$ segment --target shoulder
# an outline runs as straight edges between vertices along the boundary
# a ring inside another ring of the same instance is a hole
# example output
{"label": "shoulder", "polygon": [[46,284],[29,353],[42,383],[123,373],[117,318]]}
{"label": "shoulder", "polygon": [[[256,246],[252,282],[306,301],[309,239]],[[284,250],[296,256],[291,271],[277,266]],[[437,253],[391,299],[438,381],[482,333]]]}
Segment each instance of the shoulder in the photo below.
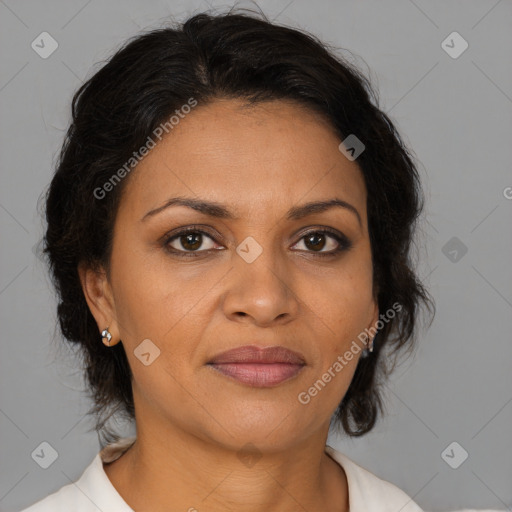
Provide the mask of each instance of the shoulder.
{"label": "shoulder", "polygon": [[78,488],[74,483],[62,487],[57,491],[23,510],[20,512],[58,512],[72,509],[77,512],[86,512],[97,509]]}
{"label": "shoulder", "polygon": [[134,438],[128,438],[108,446],[97,454],[78,480],[62,487],[54,493],[24,509],[20,512],[70,512],[98,512],[98,510],[116,510],[116,512],[128,512],[132,510],[123,500],[111,483],[104,470],[103,463],[114,460],[133,443]]}
{"label": "shoulder", "polygon": [[399,510],[402,512],[423,512],[423,510],[403,491],[392,483],[380,478],[355,462],[347,456],[331,447],[327,445],[325,450],[328,455],[341,465],[347,476],[350,510],[364,510],[367,512],[395,512]]}

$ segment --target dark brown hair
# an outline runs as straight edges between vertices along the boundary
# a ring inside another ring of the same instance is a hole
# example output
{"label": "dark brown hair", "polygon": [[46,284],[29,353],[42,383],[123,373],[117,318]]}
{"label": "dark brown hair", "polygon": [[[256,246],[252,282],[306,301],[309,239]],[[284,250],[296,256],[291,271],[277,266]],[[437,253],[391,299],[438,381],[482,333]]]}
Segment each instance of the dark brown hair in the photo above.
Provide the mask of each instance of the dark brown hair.
{"label": "dark brown hair", "polygon": [[58,318],[64,338],[79,346],[94,406],[90,410],[96,417],[96,430],[110,440],[119,437],[105,426],[115,412],[131,420],[135,414],[131,383],[132,376],[122,342],[111,348],[104,347],[95,321],[86,303],[77,270],[80,263],[108,270],[114,221],[125,179],[100,199],[94,191],[103,186],[160,125],[193,96],[200,107],[218,98],[240,98],[250,103],[281,99],[292,100],[323,115],[342,140],[352,133],[367,146],[356,160],[364,176],[368,194],[367,205],[369,230],[379,311],[385,312],[398,302],[402,309],[379,329],[374,341],[374,350],[367,358],[360,358],[353,379],[332,420],[350,436],[358,436],[370,431],[383,409],[382,384],[394,367],[397,353],[412,350],[420,306],[426,305],[431,312],[435,310],[433,299],[414,273],[411,251],[417,220],[424,206],[418,173],[412,158],[389,117],[378,108],[378,99],[368,80],[357,68],[310,34],[269,22],[263,14],[230,11],[226,14],[197,14],[180,25],[148,31],[126,42],[75,94],[72,101],[72,118],[46,198],[47,229],[42,242],[58,297]]}

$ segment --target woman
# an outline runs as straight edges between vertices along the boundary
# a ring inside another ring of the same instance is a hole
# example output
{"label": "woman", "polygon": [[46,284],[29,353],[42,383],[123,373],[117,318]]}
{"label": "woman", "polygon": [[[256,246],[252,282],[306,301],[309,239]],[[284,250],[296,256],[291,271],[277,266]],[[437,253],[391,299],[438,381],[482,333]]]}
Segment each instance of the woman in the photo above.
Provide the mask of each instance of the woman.
{"label": "woman", "polygon": [[[370,432],[383,408],[379,387],[399,352],[412,349],[420,305],[434,311],[433,301],[411,267],[409,250],[423,205],[417,170],[390,119],[371,102],[376,100],[368,81],[352,66],[327,51],[316,38],[244,13],[223,15],[196,15],[179,27],[154,30],[127,43],[74,95],[72,120],[47,197],[45,251],[59,296],[58,316],[64,337],[81,347],[99,432],[108,441],[76,483],[68,485],[25,510],[182,511],[348,511],[421,510],[408,495],[392,484],[377,477],[325,443],[331,425],[354,437]],[[135,421],[136,437],[120,439],[104,425],[116,411]]]}

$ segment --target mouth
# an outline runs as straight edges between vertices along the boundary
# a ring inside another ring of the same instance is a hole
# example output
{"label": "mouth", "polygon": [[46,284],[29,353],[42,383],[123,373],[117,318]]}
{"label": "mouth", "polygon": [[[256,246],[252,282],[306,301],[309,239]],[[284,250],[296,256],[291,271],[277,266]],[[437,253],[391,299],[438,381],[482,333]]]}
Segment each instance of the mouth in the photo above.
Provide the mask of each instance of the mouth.
{"label": "mouth", "polygon": [[221,353],[206,364],[223,375],[251,387],[272,387],[282,383],[296,376],[306,364],[304,357],[300,354],[280,346],[270,347],[263,349],[253,346],[244,346]]}

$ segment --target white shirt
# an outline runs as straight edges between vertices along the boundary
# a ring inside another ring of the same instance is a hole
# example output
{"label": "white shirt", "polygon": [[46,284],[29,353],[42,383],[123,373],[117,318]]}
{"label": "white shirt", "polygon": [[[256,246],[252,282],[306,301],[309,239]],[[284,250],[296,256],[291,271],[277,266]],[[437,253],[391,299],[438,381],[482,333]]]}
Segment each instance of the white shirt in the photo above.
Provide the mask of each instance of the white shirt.
{"label": "white shirt", "polygon": [[[136,437],[127,437],[107,446],[97,454],[92,462],[85,470],[80,478],[76,482],[64,486],[57,491],[22,511],[28,512],[134,512],[126,503],[110,481],[103,468],[103,463],[112,462],[121,456],[135,441]],[[378,477],[353,461],[345,455],[326,444],[325,452],[344,469],[348,483],[349,512],[398,512],[423,512],[421,508],[404,492],[394,485]]]}

